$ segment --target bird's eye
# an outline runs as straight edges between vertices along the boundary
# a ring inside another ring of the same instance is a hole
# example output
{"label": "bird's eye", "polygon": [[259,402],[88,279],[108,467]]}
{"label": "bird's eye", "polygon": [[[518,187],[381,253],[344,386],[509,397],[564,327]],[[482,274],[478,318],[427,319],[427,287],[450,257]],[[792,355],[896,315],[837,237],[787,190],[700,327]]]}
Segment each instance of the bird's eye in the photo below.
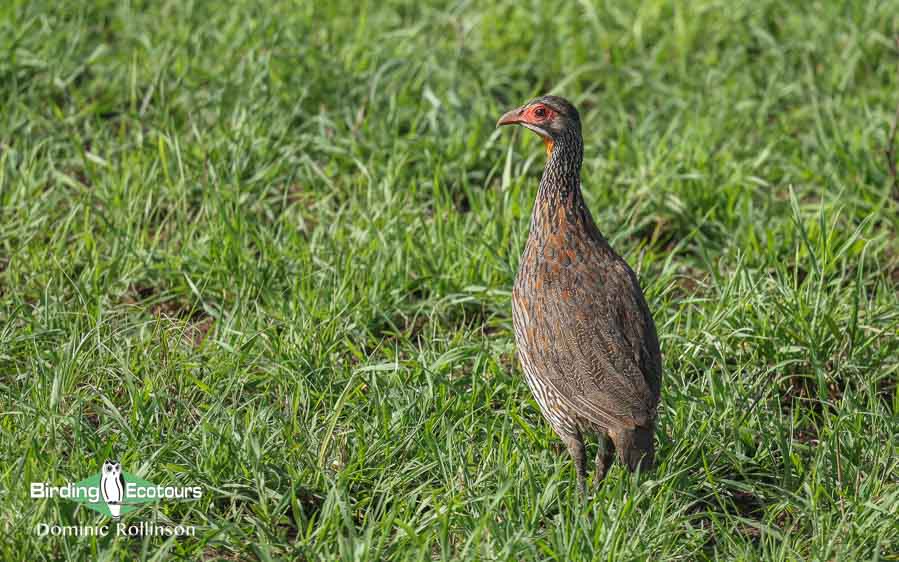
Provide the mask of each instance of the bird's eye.
{"label": "bird's eye", "polygon": [[546,113],[546,112],[545,108],[541,107],[539,107],[535,109],[535,115],[540,118],[541,118],[545,117]]}

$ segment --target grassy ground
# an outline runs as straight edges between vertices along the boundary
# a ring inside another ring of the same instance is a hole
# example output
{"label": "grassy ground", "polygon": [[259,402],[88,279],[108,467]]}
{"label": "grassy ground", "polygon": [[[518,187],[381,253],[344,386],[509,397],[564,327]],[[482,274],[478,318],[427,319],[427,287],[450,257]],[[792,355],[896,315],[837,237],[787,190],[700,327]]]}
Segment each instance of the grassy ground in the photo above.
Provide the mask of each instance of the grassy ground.
{"label": "grassy ground", "polygon": [[[899,238],[899,212],[883,151],[897,98],[899,2],[680,1],[606,2],[342,2],[63,2],[13,0],[0,6],[0,553],[4,559],[147,559],[542,560],[836,560],[899,559]],[[665,363],[657,471],[635,477],[616,466],[600,490],[581,505],[573,489],[573,469],[528,392],[513,352],[510,290],[544,158],[542,144],[529,134],[493,129],[499,113],[547,90],[568,96],[581,107],[586,139],[584,192],[602,230],[639,273],[660,333]],[[194,540],[37,538],[36,523],[93,524],[104,520],[68,501],[28,499],[29,481],[73,482],[96,472],[107,456],[155,484],[204,486],[199,502],[163,502],[132,517],[197,525]]]}

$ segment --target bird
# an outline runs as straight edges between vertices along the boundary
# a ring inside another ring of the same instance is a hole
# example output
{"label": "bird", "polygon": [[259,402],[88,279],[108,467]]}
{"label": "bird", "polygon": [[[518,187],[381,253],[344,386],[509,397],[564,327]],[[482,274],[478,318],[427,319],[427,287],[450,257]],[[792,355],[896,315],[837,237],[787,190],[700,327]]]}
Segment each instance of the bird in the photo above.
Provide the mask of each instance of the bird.
{"label": "bird", "polygon": [[579,494],[586,495],[586,458],[584,434],[596,435],[600,445],[595,459],[594,487],[600,484],[614,460],[614,454],[631,471],[652,469],[655,461],[654,435],[660,394],[662,360],[656,327],[636,274],[600,232],[583,198],[580,176],[584,150],[579,112],[567,99],[547,94],[503,114],[496,126],[520,125],[536,133],[545,143],[547,158],[531,216],[529,234],[522,254],[512,293],[512,313],[517,351],[525,379],[545,419],[566,446],[575,467]]}
{"label": "bird", "polygon": [[126,486],[122,472],[121,464],[115,460],[106,460],[102,466],[100,486],[105,503],[106,502],[111,515],[114,519],[119,520],[121,513],[121,507],[125,494],[125,490]]}

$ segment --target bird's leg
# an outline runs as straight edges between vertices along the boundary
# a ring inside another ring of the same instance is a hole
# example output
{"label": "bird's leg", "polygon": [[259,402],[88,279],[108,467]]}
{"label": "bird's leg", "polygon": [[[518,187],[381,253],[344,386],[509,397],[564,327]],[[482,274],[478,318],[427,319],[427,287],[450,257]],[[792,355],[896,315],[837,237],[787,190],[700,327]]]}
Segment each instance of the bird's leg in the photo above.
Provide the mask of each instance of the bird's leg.
{"label": "bird's leg", "polygon": [[578,491],[583,498],[586,494],[586,458],[585,447],[579,431],[575,433],[563,436],[563,440],[567,447],[576,469]]}
{"label": "bird's leg", "polygon": [[594,488],[598,488],[604,478],[614,459],[614,444],[606,432],[598,432],[598,448],[595,460],[596,471],[594,477]]}

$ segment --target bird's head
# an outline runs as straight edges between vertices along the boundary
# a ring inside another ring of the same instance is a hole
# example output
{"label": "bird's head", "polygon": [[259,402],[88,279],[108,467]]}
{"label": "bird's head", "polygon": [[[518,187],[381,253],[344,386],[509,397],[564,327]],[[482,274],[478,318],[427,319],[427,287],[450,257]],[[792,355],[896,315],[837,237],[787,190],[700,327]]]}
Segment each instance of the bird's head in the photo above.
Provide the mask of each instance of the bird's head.
{"label": "bird's head", "polygon": [[575,137],[579,139],[581,134],[581,126],[578,111],[570,102],[559,96],[545,95],[535,99],[520,107],[507,112],[497,121],[497,126],[519,124],[533,131],[542,137],[546,146],[547,155],[551,154],[554,146],[560,141],[568,137]]}
{"label": "bird's head", "polygon": [[121,472],[121,466],[119,462],[115,460],[106,460],[103,465],[102,472],[105,474],[116,476]]}

